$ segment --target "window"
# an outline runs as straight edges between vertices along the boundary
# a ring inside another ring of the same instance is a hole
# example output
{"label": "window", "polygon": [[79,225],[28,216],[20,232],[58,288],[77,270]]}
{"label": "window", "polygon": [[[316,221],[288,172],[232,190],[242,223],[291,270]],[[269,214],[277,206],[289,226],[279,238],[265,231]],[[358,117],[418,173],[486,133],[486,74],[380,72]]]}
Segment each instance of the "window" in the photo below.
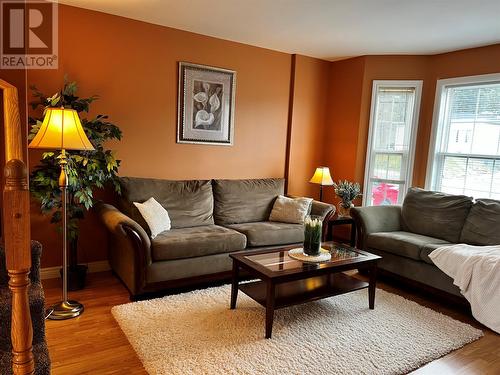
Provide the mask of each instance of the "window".
{"label": "window", "polygon": [[500,74],[489,75],[451,79],[439,80],[437,86],[433,131],[429,159],[427,182],[428,189],[454,194],[462,194],[479,198],[487,198],[500,199]]}
{"label": "window", "polygon": [[411,184],[420,99],[421,95],[422,81],[374,81],[373,86],[370,123],[365,171],[365,180],[363,200],[363,205],[387,205],[401,203],[408,188]]}

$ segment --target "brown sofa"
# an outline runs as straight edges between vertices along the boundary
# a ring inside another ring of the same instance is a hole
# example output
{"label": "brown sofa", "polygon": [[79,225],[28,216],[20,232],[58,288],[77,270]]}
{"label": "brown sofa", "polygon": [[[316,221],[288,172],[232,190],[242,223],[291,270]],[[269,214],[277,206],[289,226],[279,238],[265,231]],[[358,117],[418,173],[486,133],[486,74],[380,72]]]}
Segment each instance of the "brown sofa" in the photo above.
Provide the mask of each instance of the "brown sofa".
{"label": "brown sofa", "polygon": [[[132,298],[138,295],[170,288],[176,288],[194,284],[228,278],[232,265],[228,253],[247,249],[268,248],[302,243],[303,239],[303,225],[267,221],[276,197],[284,192],[284,179],[220,180],[201,180],[179,181],[124,177],[121,181],[122,195],[117,208],[108,204],[97,206],[100,216],[110,233],[110,265],[129,290]],[[151,240],[148,227],[133,202],[142,202],[153,196],[168,211],[172,224],[172,229],[161,233]],[[335,207],[329,204],[313,201],[311,213],[327,220],[335,213]]]}

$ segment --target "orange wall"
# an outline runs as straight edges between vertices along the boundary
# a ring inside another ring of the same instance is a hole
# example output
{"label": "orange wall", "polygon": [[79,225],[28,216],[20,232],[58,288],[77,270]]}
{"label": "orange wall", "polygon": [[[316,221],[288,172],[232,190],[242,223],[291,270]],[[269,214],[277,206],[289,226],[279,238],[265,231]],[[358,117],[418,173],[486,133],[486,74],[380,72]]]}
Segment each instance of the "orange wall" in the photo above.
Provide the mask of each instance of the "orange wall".
{"label": "orange wall", "polygon": [[[330,73],[328,109],[326,117],[326,132],[323,143],[325,164],[330,167],[332,178],[336,181],[341,179],[355,180],[356,148],[357,150],[361,102],[361,94],[363,87],[363,74],[366,60],[361,57],[331,63]],[[330,202],[334,201],[333,188],[325,188],[325,200]]]}
{"label": "orange wall", "polygon": [[317,199],[319,192],[319,186],[308,183],[316,167],[324,163],[323,147],[326,119],[328,111],[328,104],[330,64],[325,61],[303,56],[297,55],[295,62],[294,81],[293,88],[290,145],[288,169],[289,180],[288,185],[288,193],[292,195],[313,197]]}
{"label": "orange wall", "polygon": [[[293,73],[291,55],[78,8],[60,5],[59,33],[60,57],[58,70],[28,71],[28,84],[34,84],[45,93],[53,93],[61,87],[64,74],[79,83],[81,96],[99,95],[101,99],[94,104],[91,115],[104,113],[124,131],[124,141],[112,145],[122,162],[121,175],[152,177],[174,179],[288,177],[288,193],[296,195],[318,196],[318,187],[307,182],[316,166],[324,164],[330,167],[334,179],[363,180],[372,84],[373,79],[424,79],[414,178],[414,185],[423,185],[430,133],[436,79],[454,76],[500,72],[500,45],[461,51],[435,56],[364,56],[331,63],[297,55]],[[176,144],[178,61],[187,61],[237,70],[235,120],[235,143],[233,147]],[[38,204],[32,204],[32,237],[42,241],[45,249],[41,264],[46,267],[60,264],[61,237],[47,217],[37,214]],[[93,213],[82,224],[80,244],[80,262],[107,259],[107,235]],[[326,188],[326,201],[334,201],[333,189]],[[31,152],[31,164],[36,162],[39,154]]]}
{"label": "orange wall", "polygon": [[[330,107],[333,115],[327,119],[327,136],[324,143],[325,149],[333,144],[338,146],[329,151],[325,160],[332,171],[335,179],[344,178],[363,183],[373,80],[423,80],[423,87],[418,129],[413,182],[414,186],[424,186],[433,114],[436,83],[437,79],[500,72],[500,44],[430,56],[364,56],[331,63]],[[333,200],[333,194],[328,194],[329,199]]]}
{"label": "orange wall", "polygon": [[[141,22],[97,12],[61,5],[59,19],[60,53],[59,70],[29,70],[29,84],[34,84],[45,93],[53,93],[62,86],[64,73],[80,85],[79,95],[86,96],[97,94],[102,98],[93,105],[92,114],[104,113],[123,130],[123,142],[112,145],[122,162],[121,175],[174,179],[283,177],[285,172],[286,141],[291,67],[291,55]],[[237,71],[234,147],[176,144],[178,60],[228,68]],[[80,261],[84,262],[106,259],[106,233],[92,215],[82,226]],[[44,243],[43,267],[57,265],[60,259],[60,237],[46,217],[33,214],[32,236]],[[33,212],[38,206],[32,205]]]}

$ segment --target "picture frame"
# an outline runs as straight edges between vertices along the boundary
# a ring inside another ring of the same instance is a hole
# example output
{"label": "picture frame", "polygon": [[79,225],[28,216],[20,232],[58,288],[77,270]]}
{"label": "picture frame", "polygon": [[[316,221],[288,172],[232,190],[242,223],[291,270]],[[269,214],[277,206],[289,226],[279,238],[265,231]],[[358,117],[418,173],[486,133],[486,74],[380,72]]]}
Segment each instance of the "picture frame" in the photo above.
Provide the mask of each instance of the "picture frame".
{"label": "picture frame", "polygon": [[234,141],[234,116],[235,102],[236,72],[232,70],[185,62],[179,62],[178,111],[177,142],[178,143],[217,145],[232,146]]}

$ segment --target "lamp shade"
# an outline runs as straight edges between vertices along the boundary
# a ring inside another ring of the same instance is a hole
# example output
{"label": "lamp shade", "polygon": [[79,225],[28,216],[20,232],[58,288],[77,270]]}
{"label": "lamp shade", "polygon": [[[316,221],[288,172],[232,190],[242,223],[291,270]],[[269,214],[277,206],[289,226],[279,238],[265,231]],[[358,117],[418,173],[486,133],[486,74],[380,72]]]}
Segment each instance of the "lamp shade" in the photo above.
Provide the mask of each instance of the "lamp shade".
{"label": "lamp shade", "polygon": [[76,111],[72,109],[56,108],[47,108],[43,122],[38,132],[28,147],[30,148],[53,149],[80,150],[94,150],[93,146],[86,136]]}
{"label": "lamp shade", "polygon": [[315,172],[313,176],[310,180],[309,182],[312,183],[318,184],[324,186],[330,186],[334,184],[334,183],[331,177],[330,172],[328,167],[317,167]]}

